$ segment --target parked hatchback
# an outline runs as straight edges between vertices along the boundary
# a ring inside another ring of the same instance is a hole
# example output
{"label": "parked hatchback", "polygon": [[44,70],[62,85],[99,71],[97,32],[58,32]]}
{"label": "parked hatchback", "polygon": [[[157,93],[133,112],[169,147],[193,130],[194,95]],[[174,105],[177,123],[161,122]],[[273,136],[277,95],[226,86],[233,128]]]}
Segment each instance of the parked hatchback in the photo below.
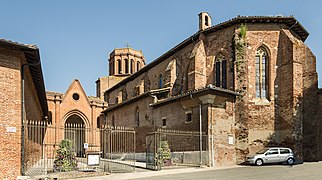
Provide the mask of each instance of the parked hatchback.
{"label": "parked hatchback", "polygon": [[284,162],[290,165],[293,165],[295,161],[294,155],[291,149],[290,148],[280,147],[273,147],[269,148],[265,148],[259,151],[252,155],[248,155],[246,161],[247,163],[254,164],[260,166],[264,164],[271,163],[284,163]]}

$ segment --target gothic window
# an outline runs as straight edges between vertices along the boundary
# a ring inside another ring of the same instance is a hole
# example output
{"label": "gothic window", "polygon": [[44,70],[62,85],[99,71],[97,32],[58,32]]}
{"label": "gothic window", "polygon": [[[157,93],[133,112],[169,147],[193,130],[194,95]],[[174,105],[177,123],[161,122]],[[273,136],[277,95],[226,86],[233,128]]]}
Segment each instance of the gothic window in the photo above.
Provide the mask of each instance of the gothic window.
{"label": "gothic window", "polygon": [[218,54],[216,57],[215,62],[215,86],[218,87],[227,88],[227,61],[223,55],[222,54]]}
{"label": "gothic window", "polygon": [[265,48],[261,47],[257,49],[255,59],[255,71],[256,85],[255,83],[256,91],[256,98],[267,98],[268,92],[267,94],[268,76],[268,54]]}
{"label": "gothic window", "polygon": [[118,74],[122,74],[122,63],[120,59],[117,60],[118,64]]}
{"label": "gothic window", "polygon": [[131,62],[130,73],[133,74],[135,70],[135,66],[134,68],[135,64],[133,59],[131,59]]}
{"label": "gothic window", "polygon": [[128,59],[126,59],[124,60],[125,66],[125,73],[128,74],[129,72],[129,63]]}
{"label": "gothic window", "polygon": [[135,124],[138,128],[140,125],[140,124],[139,120],[140,122],[139,117],[139,107],[136,108],[135,117]]}
{"label": "gothic window", "polygon": [[137,71],[139,71],[140,67],[140,62],[137,62]]}
{"label": "gothic window", "polygon": [[163,88],[163,77],[161,73],[159,76],[159,88]]}

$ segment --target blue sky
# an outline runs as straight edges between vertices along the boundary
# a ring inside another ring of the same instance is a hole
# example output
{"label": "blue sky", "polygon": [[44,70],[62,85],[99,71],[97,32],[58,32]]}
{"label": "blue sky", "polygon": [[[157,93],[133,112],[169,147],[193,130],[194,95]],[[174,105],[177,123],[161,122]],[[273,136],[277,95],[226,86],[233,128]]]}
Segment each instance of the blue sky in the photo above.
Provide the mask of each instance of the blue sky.
{"label": "blue sky", "polygon": [[0,38],[27,44],[36,44],[40,49],[43,71],[47,90],[59,92],[65,92],[70,84],[75,79],[79,79],[88,95],[95,95],[95,82],[97,78],[108,75],[108,54],[115,48],[125,47],[128,42],[132,48],[142,50],[148,63],[155,59],[191,35],[198,31],[198,13],[205,11],[209,12],[213,19],[212,24],[214,25],[240,15],[294,15],[308,31],[310,35],[305,42],[317,57],[317,70],[320,75],[319,87],[322,87],[322,53],[321,49],[322,31],[322,1],[314,0],[272,0],[268,1],[250,0],[228,0],[224,1],[216,0],[164,0],[160,1],[144,0],[127,0],[117,1],[97,0],[93,1],[77,0],[65,0],[45,1],[37,0],[23,1],[13,0],[7,1],[1,0],[0,5]]}

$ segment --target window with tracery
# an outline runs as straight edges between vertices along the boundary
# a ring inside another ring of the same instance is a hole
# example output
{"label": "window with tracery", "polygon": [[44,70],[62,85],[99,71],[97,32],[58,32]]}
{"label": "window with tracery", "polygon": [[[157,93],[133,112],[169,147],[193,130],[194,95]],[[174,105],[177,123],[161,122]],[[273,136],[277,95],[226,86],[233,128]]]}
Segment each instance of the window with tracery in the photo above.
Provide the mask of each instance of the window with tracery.
{"label": "window with tracery", "polygon": [[256,85],[255,83],[256,91],[256,98],[267,98],[268,92],[267,94],[268,78],[268,54],[265,48],[263,47],[261,47],[257,49],[255,59],[255,71]]}
{"label": "window with tracery", "polygon": [[215,86],[218,87],[227,88],[227,61],[223,55],[222,54],[218,54],[216,57],[215,62]]}

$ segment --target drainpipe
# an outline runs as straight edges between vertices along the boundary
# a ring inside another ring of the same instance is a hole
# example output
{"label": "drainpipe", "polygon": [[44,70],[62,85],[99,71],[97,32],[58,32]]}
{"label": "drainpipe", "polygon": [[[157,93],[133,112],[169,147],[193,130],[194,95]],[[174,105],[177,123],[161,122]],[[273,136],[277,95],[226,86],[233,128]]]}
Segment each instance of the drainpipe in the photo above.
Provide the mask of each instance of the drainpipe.
{"label": "drainpipe", "polygon": [[199,141],[200,145],[200,166],[202,166],[202,113],[201,115],[202,111],[202,106],[200,102],[199,107],[199,123],[200,135],[199,139],[200,137],[200,143]]}
{"label": "drainpipe", "polygon": [[24,163],[25,159],[25,146],[24,148],[25,140],[25,121],[24,117],[25,113],[25,85],[24,78],[25,80],[24,71],[25,66],[37,66],[41,63],[37,62],[39,63],[22,64],[21,67],[21,173],[24,177],[25,173],[25,167]]}

